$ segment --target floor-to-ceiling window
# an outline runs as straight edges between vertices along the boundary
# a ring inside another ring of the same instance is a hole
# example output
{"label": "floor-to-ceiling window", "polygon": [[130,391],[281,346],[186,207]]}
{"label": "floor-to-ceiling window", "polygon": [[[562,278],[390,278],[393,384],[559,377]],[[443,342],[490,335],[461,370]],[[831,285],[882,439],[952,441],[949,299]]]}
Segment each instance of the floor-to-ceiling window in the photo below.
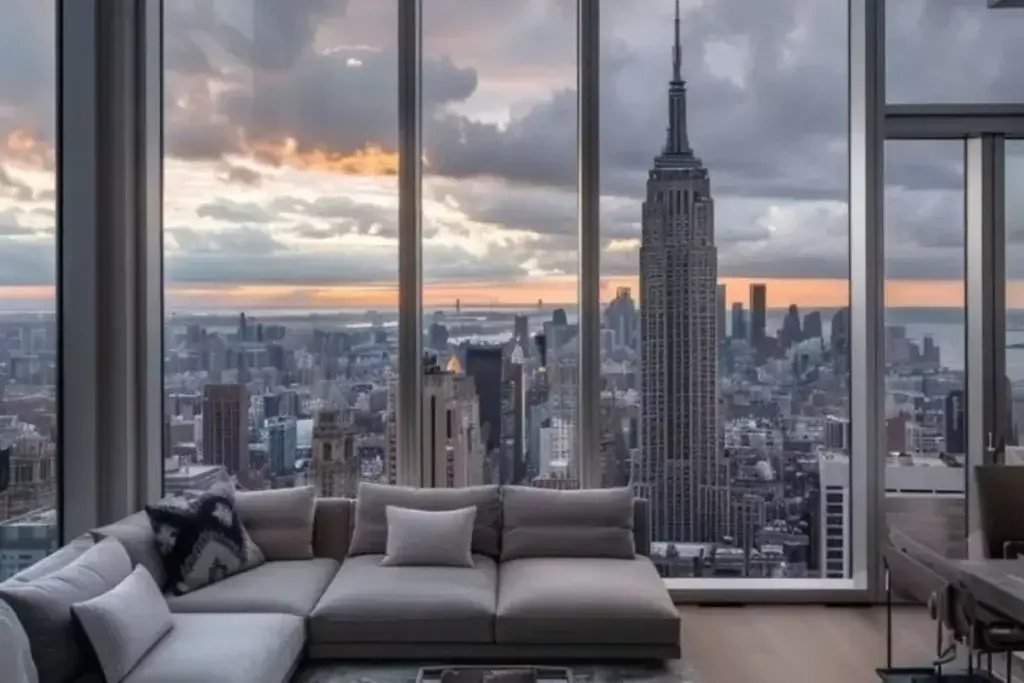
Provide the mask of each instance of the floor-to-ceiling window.
{"label": "floor-to-ceiling window", "polygon": [[224,467],[244,489],[314,484],[321,495],[354,495],[359,481],[395,482],[396,472],[398,194],[396,1],[362,0],[345,3],[294,3],[266,0],[220,3],[165,0],[165,488],[201,486]]}
{"label": "floor-to-ceiling window", "polygon": [[424,348],[440,371],[424,375],[423,451],[434,464],[433,484],[497,483],[579,488],[579,353],[577,302],[577,122],[576,3],[545,0],[511,3],[500,0],[423,0],[422,105],[424,164],[422,231]]}
{"label": "floor-to-ceiling window", "polygon": [[630,3],[604,2],[601,7],[601,219],[602,373],[611,449],[609,483],[629,482],[650,501],[653,549],[665,577],[848,578],[851,574],[851,508],[860,503],[851,482],[849,291],[849,240],[847,216],[846,1],[773,4],[725,1],[701,3],[663,1],[638,12]]}
{"label": "floor-to-ceiling window", "polygon": [[894,141],[886,143],[885,242],[885,420],[884,509],[887,527],[948,557],[966,557],[966,431],[965,332],[966,318],[964,276],[965,248],[963,146],[962,141]]}
{"label": "floor-to-ceiling window", "polygon": [[56,77],[55,2],[47,0],[10,0],[0,8],[0,236],[0,488],[0,582],[55,550],[59,541],[58,514],[59,500],[57,440],[57,341],[55,199],[56,171],[55,146],[56,102]]}

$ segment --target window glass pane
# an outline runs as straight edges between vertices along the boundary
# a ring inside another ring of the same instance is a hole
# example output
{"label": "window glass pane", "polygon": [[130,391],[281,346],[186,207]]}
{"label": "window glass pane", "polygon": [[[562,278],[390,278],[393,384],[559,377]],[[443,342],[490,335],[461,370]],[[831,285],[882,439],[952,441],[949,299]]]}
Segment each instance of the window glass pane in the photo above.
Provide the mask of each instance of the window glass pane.
{"label": "window glass pane", "polygon": [[[559,0],[423,0],[423,110],[425,173],[423,192],[423,258],[425,346],[440,368],[426,376],[424,391],[452,407],[456,429],[451,438],[442,438],[444,422],[431,432],[433,413],[425,413],[424,444],[438,471],[432,482],[441,485],[445,467],[456,472],[455,483],[500,482],[562,487],[578,487],[575,436],[578,409],[576,127],[576,3]],[[448,450],[452,465],[444,465],[444,448]]]}
{"label": "window glass pane", "polygon": [[248,0],[211,3],[168,0],[165,4],[166,119],[165,124],[165,405],[166,419],[165,489],[205,486],[218,468],[227,468],[240,487],[253,489],[314,484],[321,495],[352,495],[359,480],[390,481],[395,468],[388,449],[397,363],[397,3],[378,0],[325,3]]}
{"label": "window glass pane", "polygon": [[1024,59],[1024,42],[1020,37],[1024,28],[1024,8],[989,8],[987,0],[886,0],[886,39],[887,101],[891,103],[1020,103],[1024,97],[1024,88],[1019,77],[1019,68]]}
{"label": "window glass pane", "polygon": [[650,502],[653,549],[665,577],[849,577],[850,510],[856,499],[851,490],[849,459],[849,242],[847,212],[847,2],[826,0],[777,4],[730,0],[680,3],[679,50],[673,50],[675,2],[660,0],[641,13],[632,4],[610,0],[602,4],[602,289],[605,326],[602,339],[607,424],[601,427],[619,443],[608,483],[628,481]]}
{"label": "window glass pane", "polygon": [[[887,462],[885,468],[885,511],[888,527],[949,557],[966,557],[965,467],[966,431],[965,339],[963,143],[959,141],[900,141],[886,143],[885,242],[886,302],[885,353],[886,361],[885,394]],[[899,591],[899,577],[894,577],[894,589]]]}
{"label": "window glass pane", "polygon": [[0,582],[35,563],[58,547],[59,481],[57,467],[57,341],[55,210],[55,126],[56,122],[55,3],[51,0],[5,0],[0,11],[0,253],[4,258],[0,273],[0,518]]}
{"label": "window glass pane", "polygon": [[1024,184],[1024,141],[1012,140],[1005,143],[1006,161],[1005,166],[1006,182],[1005,239],[1006,315],[1006,375],[1008,383],[1005,425],[1007,430],[1005,441],[1009,448],[1006,455],[1006,464],[1024,465],[1024,449],[1019,448],[1024,442],[1024,196],[1018,191]]}

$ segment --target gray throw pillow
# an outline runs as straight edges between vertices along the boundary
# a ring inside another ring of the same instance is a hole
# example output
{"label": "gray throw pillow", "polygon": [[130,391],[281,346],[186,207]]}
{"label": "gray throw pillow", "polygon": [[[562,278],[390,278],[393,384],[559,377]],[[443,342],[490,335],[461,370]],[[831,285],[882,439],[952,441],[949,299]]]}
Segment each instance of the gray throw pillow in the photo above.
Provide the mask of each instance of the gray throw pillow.
{"label": "gray throw pillow", "polygon": [[153,646],[157,644],[174,626],[172,616],[160,589],[143,565],[139,565],[123,582],[103,595],[72,605],[72,610],[93,647],[107,683],[120,683]]}
{"label": "gray throw pillow", "polygon": [[428,511],[387,506],[386,511],[388,526],[387,533],[386,554],[380,564],[388,566],[436,566],[473,567],[472,552],[472,542],[474,523],[477,512],[475,506],[456,510]]}
{"label": "gray throw pillow", "polygon": [[315,504],[315,492],[312,486],[248,492],[235,492],[235,505],[241,521],[249,535],[268,561],[289,560],[305,560],[313,558],[313,536]]}
{"label": "gray throw pillow", "polygon": [[11,582],[0,584],[0,598],[13,609],[28,636],[41,683],[60,683],[74,679],[85,672],[89,660],[87,645],[82,643],[72,616],[71,605],[106,593],[121,583],[132,571],[131,561],[124,547],[115,539],[108,539],[96,545],[66,566],[42,578],[28,582]]}
{"label": "gray throw pillow", "polygon": [[503,527],[501,561],[538,557],[588,557],[630,559],[635,557],[633,530],[633,494],[628,487],[604,489],[572,490],[560,490],[515,486],[507,486],[502,489],[503,511]]}
{"label": "gray throw pillow", "polygon": [[447,489],[432,489],[392,486],[368,483],[361,483],[358,490],[354,528],[349,549],[349,556],[385,553],[388,535],[386,509],[389,505],[411,509],[438,511],[459,509],[472,506],[477,510],[474,525],[472,552],[497,558],[499,554],[499,541],[501,530],[501,502],[499,488],[495,486],[482,486]]}

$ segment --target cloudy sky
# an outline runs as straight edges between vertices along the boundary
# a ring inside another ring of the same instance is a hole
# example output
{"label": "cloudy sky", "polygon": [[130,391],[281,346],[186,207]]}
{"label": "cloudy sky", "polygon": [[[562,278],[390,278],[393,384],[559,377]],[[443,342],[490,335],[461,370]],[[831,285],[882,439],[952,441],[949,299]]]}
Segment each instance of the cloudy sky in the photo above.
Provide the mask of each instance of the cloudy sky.
{"label": "cloudy sky", "polygon": [[[170,307],[387,307],[395,302],[397,275],[397,83],[396,0],[166,0],[166,126],[165,253]],[[575,0],[424,0],[424,296],[428,305],[574,302],[577,240],[575,180]],[[691,142],[712,173],[720,276],[738,301],[751,280],[769,282],[769,305],[843,305],[848,277],[846,79],[846,0],[683,0],[683,67],[689,86]],[[3,0],[0,4],[0,301],[12,306],[51,300],[54,269],[53,189],[54,39],[52,0]],[[646,173],[665,138],[673,0],[602,1],[602,222],[602,276],[606,298],[620,285],[636,286],[640,207]],[[985,0],[889,0],[889,102],[1024,102],[1024,11],[987,11]],[[887,165],[887,262],[890,302],[897,305],[956,305],[962,301],[962,149],[957,143],[889,143]],[[1010,252],[1023,235],[1024,200],[1008,207]],[[1013,143],[1007,166],[1011,185],[1024,178],[1024,143]],[[1013,301],[1024,306],[1024,287],[1013,286]]]}

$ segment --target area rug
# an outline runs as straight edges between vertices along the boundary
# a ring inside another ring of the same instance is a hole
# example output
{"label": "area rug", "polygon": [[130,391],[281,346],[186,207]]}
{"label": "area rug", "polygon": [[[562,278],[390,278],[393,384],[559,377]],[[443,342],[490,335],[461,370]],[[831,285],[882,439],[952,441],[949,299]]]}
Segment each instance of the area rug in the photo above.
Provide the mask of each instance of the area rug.
{"label": "area rug", "polygon": [[[673,660],[662,665],[594,665],[548,662],[544,665],[563,666],[573,669],[575,683],[700,683],[700,679],[685,660]],[[303,666],[293,679],[293,683],[414,683],[422,664],[412,663],[399,665],[387,663],[358,665],[350,663],[311,663]]]}

